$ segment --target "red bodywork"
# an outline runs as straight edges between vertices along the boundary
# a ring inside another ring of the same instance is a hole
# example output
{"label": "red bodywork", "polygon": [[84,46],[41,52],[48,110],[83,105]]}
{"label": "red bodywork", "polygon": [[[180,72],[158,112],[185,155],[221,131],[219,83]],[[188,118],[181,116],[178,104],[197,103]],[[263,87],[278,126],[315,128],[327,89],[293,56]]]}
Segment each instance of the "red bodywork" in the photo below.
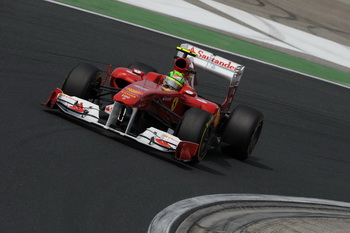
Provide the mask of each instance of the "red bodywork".
{"label": "red bodywork", "polygon": [[124,68],[117,68],[110,75],[110,85],[116,88],[120,88],[119,83],[130,83],[114,96],[113,99],[126,105],[131,107],[156,113],[159,116],[171,121],[167,114],[165,114],[163,110],[152,103],[152,101],[157,100],[177,115],[181,116],[191,107],[202,109],[210,113],[215,117],[219,112],[219,106],[216,104],[205,99],[199,97],[194,89],[186,82],[184,86],[180,91],[172,91],[165,89],[160,85],[165,75],[152,72],[145,74],[139,70]]}

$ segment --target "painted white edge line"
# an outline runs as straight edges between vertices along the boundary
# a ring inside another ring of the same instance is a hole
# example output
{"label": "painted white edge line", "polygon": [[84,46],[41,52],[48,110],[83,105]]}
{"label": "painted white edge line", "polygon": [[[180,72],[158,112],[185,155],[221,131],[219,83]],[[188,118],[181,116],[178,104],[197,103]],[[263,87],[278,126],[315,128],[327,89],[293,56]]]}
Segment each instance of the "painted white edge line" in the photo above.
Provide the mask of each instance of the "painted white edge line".
{"label": "painted white edge line", "polygon": [[207,48],[215,50],[243,58],[257,62],[277,68],[287,71],[302,75],[310,78],[326,82],[335,85],[345,88],[350,89],[350,86],[345,85],[328,80],[315,76],[311,75],[298,71],[270,63],[260,60],[246,56],[229,51],[201,43],[188,39],[177,36],[167,33],[163,32],[143,26],[136,24],[123,20],[112,17],[88,10],[77,7],[63,3],[55,1],[56,0],[42,0],[44,1],[59,5],[94,15],[112,20],[140,28],[146,30],[153,32],[170,37],[181,40],[196,44],[198,45],[207,47]]}
{"label": "painted white edge line", "polygon": [[285,202],[301,203],[310,204],[316,204],[336,206],[345,207],[350,208],[350,203],[328,200],[312,198],[296,197],[273,195],[240,194],[218,194],[216,195],[207,195],[190,198],[177,202],[167,207],[156,215],[151,222],[148,229],[148,233],[159,232],[169,233],[174,223],[182,218],[186,214],[190,211],[197,208],[210,205],[214,205],[218,203],[228,202],[245,201],[262,201]]}

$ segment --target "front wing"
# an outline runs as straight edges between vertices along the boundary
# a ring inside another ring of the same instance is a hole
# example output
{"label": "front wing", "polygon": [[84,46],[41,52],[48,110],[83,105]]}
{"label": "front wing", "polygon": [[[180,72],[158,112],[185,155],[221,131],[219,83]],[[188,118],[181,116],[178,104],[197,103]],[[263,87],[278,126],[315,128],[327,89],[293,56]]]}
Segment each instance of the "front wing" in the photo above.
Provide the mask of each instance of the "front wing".
{"label": "front wing", "polygon": [[[182,161],[191,161],[192,157],[196,155],[198,148],[198,144],[192,142],[182,141],[177,137],[167,132],[151,127],[148,128],[143,132],[135,136],[129,132],[134,121],[138,109],[134,108],[133,107],[131,117],[125,130],[123,131],[116,129],[113,125],[122,118],[122,112],[121,103],[116,102],[112,105],[108,107],[108,111],[100,109],[99,105],[93,103],[75,96],[71,96],[66,94],[61,90],[57,88],[46,102],[45,106],[52,108],[57,107],[63,112],[75,118],[77,118],[83,121],[97,125],[105,129],[126,137],[130,138],[142,144],[160,151],[165,152],[172,153],[175,158]],[[101,111],[106,113],[109,115],[107,121],[100,121],[100,115]]]}

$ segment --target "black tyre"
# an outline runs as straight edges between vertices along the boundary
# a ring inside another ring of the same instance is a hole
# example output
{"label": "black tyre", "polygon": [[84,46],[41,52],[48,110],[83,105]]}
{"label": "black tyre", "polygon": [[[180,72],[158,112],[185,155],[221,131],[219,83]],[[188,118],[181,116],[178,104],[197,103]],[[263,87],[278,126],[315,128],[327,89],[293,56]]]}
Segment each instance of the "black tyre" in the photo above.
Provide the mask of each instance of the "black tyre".
{"label": "black tyre", "polygon": [[193,163],[197,163],[202,160],[205,156],[207,152],[208,148],[213,132],[213,119],[212,115],[208,112],[201,109],[193,108],[187,110],[182,119],[180,123],[179,127],[177,131],[177,135],[181,140],[193,142],[199,144],[199,147],[196,156],[194,156],[190,162]]}
{"label": "black tyre", "polygon": [[222,151],[226,154],[228,154],[240,160],[245,160],[250,156],[254,149],[257,143],[261,133],[263,124],[264,117],[261,112],[252,108],[246,106],[238,105],[230,115],[227,121],[223,132],[222,141],[229,144],[229,146],[222,147]]}
{"label": "black tyre", "polygon": [[98,93],[97,89],[100,85],[102,80],[101,71],[93,65],[86,63],[80,63],[70,71],[66,77],[62,86],[62,91],[69,95],[76,96],[83,99],[89,100],[95,98]]}
{"label": "black tyre", "polygon": [[133,69],[137,69],[144,72],[146,74],[150,72],[156,72],[157,74],[157,69],[155,69],[155,68],[141,62],[133,62],[133,63],[128,65],[128,68]]}

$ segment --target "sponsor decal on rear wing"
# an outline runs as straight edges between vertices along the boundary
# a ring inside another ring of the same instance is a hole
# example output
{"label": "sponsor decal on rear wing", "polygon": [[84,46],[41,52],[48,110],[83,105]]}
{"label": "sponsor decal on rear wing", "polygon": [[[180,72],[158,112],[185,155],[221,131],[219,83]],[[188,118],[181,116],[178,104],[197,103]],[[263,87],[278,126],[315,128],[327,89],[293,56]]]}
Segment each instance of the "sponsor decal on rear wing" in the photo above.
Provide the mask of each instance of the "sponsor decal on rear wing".
{"label": "sponsor decal on rear wing", "polygon": [[[238,85],[244,70],[244,66],[224,58],[213,54],[200,48],[185,43],[181,44],[181,48],[188,50],[193,53],[197,54],[197,57],[189,56],[188,59],[192,61],[195,67],[214,74],[227,80],[230,82],[230,86],[236,86]],[[179,51],[178,52],[177,56],[182,57],[185,52]]]}

